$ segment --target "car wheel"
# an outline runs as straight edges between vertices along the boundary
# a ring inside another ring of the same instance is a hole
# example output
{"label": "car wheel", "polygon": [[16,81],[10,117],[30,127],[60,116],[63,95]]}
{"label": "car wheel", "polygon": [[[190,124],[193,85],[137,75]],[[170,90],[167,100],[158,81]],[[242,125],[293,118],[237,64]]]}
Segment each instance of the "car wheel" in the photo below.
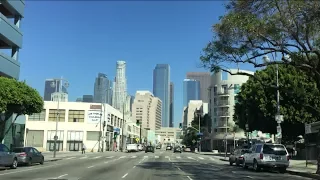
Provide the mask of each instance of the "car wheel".
{"label": "car wheel", "polygon": [[44,164],[44,158],[41,159],[43,160],[39,163],[42,165]]}
{"label": "car wheel", "polygon": [[12,169],[16,169],[18,164],[18,162],[16,158],[15,157],[12,163],[11,168]]}
{"label": "car wheel", "polygon": [[238,159],[236,159],[235,162],[236,162],[236,166],[239,166],[240,164]]}
{"label": "car wheel", "polygon": [[249,168],[248,167],[245,162],[245,160],[243,160],[242,168],[243,167],[245,169]]}
{"label": "car wheel", "polygon": [[253,164],[253,168],[256,172],[260,171],[260,168],[256,160],[254,160]]}
{"label": "car wheel", "polygon": [[229,165],[232,166],[233,164],[233,162],[229,160]]}
{"label": "car wheel", "polygon": [[31,166],[32,164],[32,158],[30,157],[27,163],[28,166]]}

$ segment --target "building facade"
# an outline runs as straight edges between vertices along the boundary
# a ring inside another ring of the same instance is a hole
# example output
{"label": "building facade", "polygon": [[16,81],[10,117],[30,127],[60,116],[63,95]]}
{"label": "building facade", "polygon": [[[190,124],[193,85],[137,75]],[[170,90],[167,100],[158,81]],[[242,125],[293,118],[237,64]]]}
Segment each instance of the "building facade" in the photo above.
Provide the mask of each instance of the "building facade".
{"label": "building facade", "polygon": [[170,125],[170,66],[167,64],[157,64],[153,72],[153,94],[161,100],[162,104],[162,127],[169,127]]}
{"label": "building facade", "polygon": [[160,143],[164,145],[180,144],[181,142],[181,138],[180,138],[182,134],[182,130],[178,128],[167,127],[163,127],[160,129],[155,131],[155,135],[160,138],[158,140],[159,142],[157,143]]}
{"label": "building facade", "polygon": [[195,114],[196,112],[200,110],[202,116],[203,116],[209,112],[208,107],[208,103],[205,103],[201,100],[190,100],[187,106],[185,108],[184,106],[183,117],[183,123],[182,121],[183,126],[183,130],[186,130],[186,128],[191,126],[191,122],[194,120]]}
{"label": "building facade", "polygon": [[[100,140],[101,146],[106,150],[115,150],[115,147],[119,148],[122,147],[122,135],[128,138],[128,137],[135,138],[139,136],[140,128],[129,123],[127,123],[127,119],[123,120],[123,114],[118,110],[108,104],[94,103],[70,102],[60,102],[59,115],[57,115],[57,103],[50,101],[44,101],[44,110],[40,113],[36,113],[30,116],[26,116],[25,146],[32,146],[36,147],[41,151],[54,151],[54,141],[56,122],[58,119],[58,131],[57,150],[62,151],[81,151],[82,145],[84,143],[88,151],[98,151],[98,146],[97,144]],[[100,123],[101,122],[102,127],[105,120],[106,126],[102,130],[100,139]],[[115,137],[114,134],[116,132],[120,134]],[[122,133],[126,131],[126,135]],[[128,130],[123,130],[123,129],[128,128]]]}
{"label": "building facade", "polygon": [[102,73],[98,73],[98,77],[95,79],[94,88],[94,95],[93,102],[98,103],[103,103],[112,104],[112,98],[111,100],[112,94],[112,87],[111,89],[112,84],[110,80],[108,79],[107,75]]}
{"label": "building facade", "polygon": [[22,0],[18,0],[14,1],[10,0],[3,0],[0,4],[0,49],[6,49],[6,51],[0,51],[0,76],[11,77],[19,80],[20,70],[19,53],[19,49],[22,48],[23,35],[20,27],[21,21],[24,15],[25,2]]}
{"label": "building facade", "polygon": [[[212,126],[213,132],[211,138],[212,142],[209,143],[213,145],[209,148],[214,149],[221,148],[224,146],[222,141],[227,138],[228,140],[233,141],[235,135],[235,138],[245,138],[242,131],[235,134],[230,133],[229,131],[235,124],[233,120],[234,110],[234,106],[237,100],[236,97],[240,90],[241,85],[247,81],[249,77],[244,75],[231,75],[227,73],[221,72],[217,72],[211,76],[211,85],[209,89],[209,100],[210,98],[209,107],[209,112],[212,118]],[[232,73],[240,72],[244,72],[254,74],[254,72],[242,70],[235,69],[231,69]],[[227,134],[227,136],[224,135]]]}
{"label": "building facade", "polygon": [[[45,80],[44,97],[44,101],[52,101],[52,93],[59,92],[65,93],[68,94],[67,89],[63,84],[60,83],[62,82],[60,81],[58,81],[54,79],[47,79]],[[56,86],[52,86],[53,82],[55,85]],[[61,87],[60,84],[63,85]]]}
{"label": "building facade", "polygon": [[169,115],[170,113],[170,118],[169,125],[170,127],[174,127],[174,85],[172,81],[170,84],[170,111]]}
{"label": "building facade", "polygon": [[132,118],[134,121],[138,121],[140,122],[143,129],[146,129],[154,131],[161,128],[161,109],[162,107],[161,100],[153,95],[151,92],[147,91],[137,91],[136,94],[133,105],[132,106],[133,111],[132,112]]}
{"label": "building facade", "polygon": [[186,76],[188,80],[189,79],[193,79],[196,80],[200,82],[200,99],[198,100],[203,100],[201,101],[208,103],[209,101],[208,94],[208,88],[210,87],[211,83],[211,74],[208,72],[188,72]]}
{"label": "building facade", "polygon": [[92,95],[83,95],[82,100],[82,102],[88,102],[92,103],[93,102],[94,96]]}
{"label": "building facade", "polygon": [[54,92],[56,93],[52,93],[51,96],[51,101],[55,101],[58,102],[56,101],[64,102],[68,102],[68,94],[66,93],[58,92]]}
{"label": "building facade", "polygon": [[126,103],[127,95],[127,88],[126,69],[126,62],[124,61],[117,61],[116,68],[116,76],[113,84],[113,88],[112,105],[113,107],[120,110],[121,111],[123,111],[124,103]]}
{"label": "building facade", "polygon": [[184,79],[183,84],[183,105],[184,107],[188,106],[189,101],[192,100],[200,100],[200,81],[191,79]]}

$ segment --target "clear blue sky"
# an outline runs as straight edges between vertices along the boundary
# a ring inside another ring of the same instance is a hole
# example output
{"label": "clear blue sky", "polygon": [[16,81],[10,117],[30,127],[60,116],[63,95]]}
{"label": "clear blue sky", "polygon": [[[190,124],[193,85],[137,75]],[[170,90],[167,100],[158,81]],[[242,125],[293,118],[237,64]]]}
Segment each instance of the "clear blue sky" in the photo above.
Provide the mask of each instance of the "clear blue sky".
{"label": "clear blue sky", "polygon": [[142,1],[138,2],[132,1],[125,2],[99,1],[26,1],[25,16],[22,23],[22,28],[24,35],[24,42],[20,55],[21,69],[20,80],[26,80],[28,84],[35,88],[43,95],[45,79],[63,76],[70,81],[69,99],[73,101],[84,94],[93,94],[93,86],[95,78],[99,72],[106,73],[112,80],[115,75],[116,60],[123,60],[127,62],[127,75],[128,91],[133,96],[137,90],[148,90],[152,92],[152,73],[156,64],[161,63],[171,64],[171,80],[175,85],[175,125],[182,121],[182,82],[188,71],[206,71],[200,67],[199,57],[202,49],[212,37],[211,27],[225,11],[223,5],[224,1],[204,1],[200,2],[184,1],[176,1],[172,2],[166,1],[152,2]]}

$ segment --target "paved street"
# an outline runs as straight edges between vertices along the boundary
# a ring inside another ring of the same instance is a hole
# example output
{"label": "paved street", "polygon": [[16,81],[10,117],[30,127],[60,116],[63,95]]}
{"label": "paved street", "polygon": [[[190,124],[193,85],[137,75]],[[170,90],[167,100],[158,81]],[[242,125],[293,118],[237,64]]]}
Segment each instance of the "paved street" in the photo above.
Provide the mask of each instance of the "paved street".
{"label": "paved street", "polygon": [[66,157],[61,161],[47,162],[43,165],[35,165],[31,167],[20,167],[14,170],[0,170],[0,179],[9,180],[41,180],[56,179],[79,180],[152,180],[160,179],[183,180],[200,180],[208,179],[212,180],[229,179],[248,179],[289,180],[307,180],[308,178],[273,172],[261,172],[257,173],[250,170],[245,170],[240,167],[229,166],[227,162],[220,161],[219,159],[209,156],[190,153],[175,153],[168,151],[157,150],[155,153],[146,153],[142,152],[136,153],[108,152]]}

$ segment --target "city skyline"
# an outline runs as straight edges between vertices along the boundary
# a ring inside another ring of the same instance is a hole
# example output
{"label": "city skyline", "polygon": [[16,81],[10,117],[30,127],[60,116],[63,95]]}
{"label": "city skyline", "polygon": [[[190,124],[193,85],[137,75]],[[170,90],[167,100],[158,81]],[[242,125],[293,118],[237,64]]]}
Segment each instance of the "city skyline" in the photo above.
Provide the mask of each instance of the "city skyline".
{"label": "city skyline", "polygon": [[[126,62],[124,61],[117,61],[116,64],[116,75],[114,79],[113,85],[112,106],[115,108],[120,110],[121,111],[125,111],[124,107],[128,107],[128,105],[126,105],[128,96],[127,91],[126,69]],[[130,99],[129,102],[130,104]]]}
{"label": "city skyline", "polygon": [[106,103],[111,105],[112,103],[112,96],[111,81],[106,74],[102,73],[98,73],[98,75],[95,80],[94,85],[94,91],[93,98],[93,102],[100,103]]}

